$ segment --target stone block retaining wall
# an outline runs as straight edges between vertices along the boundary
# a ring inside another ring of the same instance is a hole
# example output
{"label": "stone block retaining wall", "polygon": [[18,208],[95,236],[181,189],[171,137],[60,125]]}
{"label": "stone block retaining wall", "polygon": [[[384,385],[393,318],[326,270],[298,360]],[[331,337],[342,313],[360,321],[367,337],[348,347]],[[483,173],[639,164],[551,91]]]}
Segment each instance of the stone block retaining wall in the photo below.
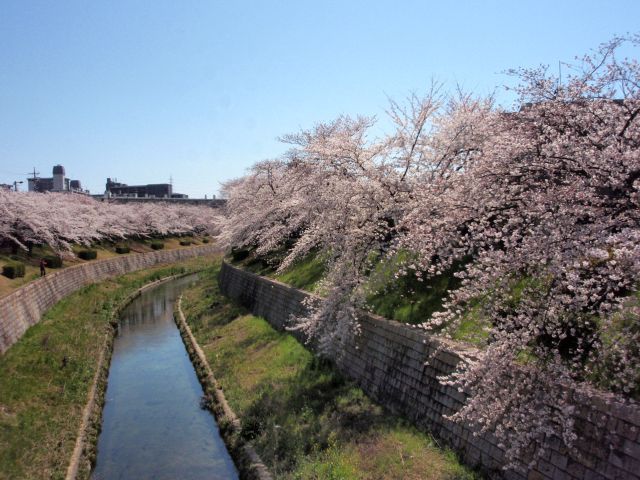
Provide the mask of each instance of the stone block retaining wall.
{"label": "stone block retaining wall", "polygon": [[[575,416],[579,455],[569,455],[558,439],[550,439],[543,458],[534,469],[526,469],[526,474],[502,470],[504,453],[492,435],[474,436],[470,429],[447,420],[442,416],[457,411],[465,400],[464,394],[439,382],[437,377],[451,372],[457,366],[463,346],[448,343],[425,367],[426,359],[441,346],[442,342],[413,327],[364,313],[361,319],[361,334],[334,359],[339,370],[358,384],[368,395],[393,412],[402,415],[423,430],[429,431],[455,449],[467,464],[481,468],[490,478],[547,480],[640,479],[640,408],[635,404],[625,404],[603,393],[594,393],[590,398],[576,398],[576,411]],[[292,315],[297,316],[306,313],[302,301],[310,294],[278,282],[239,269],[224,263],[220,275],[220,285],[223,293],[247,307],[256,315],[263,317],[278,329],[284,329]]]}
{"label": "stone block retaining wall", "polygon": [[28,284],[0,299],[0,355],[19,339],[29,327],[39,322],[43,313],[69,294],[88,284],[165,263],[171,263],[196,256],[212,254],[221,251],[218,246],[212,244],[195,247],[156,251],[138,254],[129,254],[69,267],[55,272],[51,271],[45,276]]}

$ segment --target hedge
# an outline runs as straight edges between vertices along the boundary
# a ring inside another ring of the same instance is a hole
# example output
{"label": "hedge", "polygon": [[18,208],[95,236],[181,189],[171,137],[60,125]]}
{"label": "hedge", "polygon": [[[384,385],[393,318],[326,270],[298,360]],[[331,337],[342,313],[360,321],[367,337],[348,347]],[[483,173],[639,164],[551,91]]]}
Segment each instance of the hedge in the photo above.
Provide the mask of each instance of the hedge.
{"label": "hedge", "polygon": [[83,259],[84,260],[93,260],[97,258],[97,251],[88,249],[86,250],[81,250],[78,254],[79,258]]}
{"label": "hedge", "polygon": [[20,277],[24,277],[25,273],[25,264],[17,262],[7,264],[2,267],[2,274],[7,277],[11,279]]}
{"label": "hedge", "polygon": [[115,248],[116,253],[121,254],[131,253],[130,252],[130,247],[127,245],[117,245]]}
{"label": "hedge", "polygon": [[61,268],[63,265],[63,261],[61,257],[60,256],[48,255],[50,256],[45,256],[44,259],[46,262],[46,266],[49,268]]}

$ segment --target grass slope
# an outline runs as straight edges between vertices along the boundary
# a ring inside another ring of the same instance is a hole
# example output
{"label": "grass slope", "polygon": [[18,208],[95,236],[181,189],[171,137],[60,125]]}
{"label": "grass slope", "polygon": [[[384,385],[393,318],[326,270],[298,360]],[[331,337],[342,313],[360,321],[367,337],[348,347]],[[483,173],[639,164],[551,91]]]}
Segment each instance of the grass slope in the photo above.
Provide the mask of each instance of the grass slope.
{"label": "grass slope", "polygon": [[[367,304],[373,312],[386,318],[409,324],[420,324],[429,319],[433,313],[443,310],[443,303],[447,293],[460,285],[460,280],[454,276],[458,264],[453,269],[424,281],[419,281],[416,276],[410,273],[396,278],[397,266],[393,260],[377,263],[365,287],[367,292]],[[325,265],[321,257],[315,253],[311,253],[298,261],[283,272],[276,274],[272,262],[278,262],[279,257],[269,258],[256,258],[253,253],[248,253],[246,257],[231,262],[246,270],[275,279],[295,287],[311,292],[318,293],[318,287],[325,273]],[[472,306],[464,315],[459,325],[447,333],[455,340],[481,347],[487,344],[488,334],[487,322],[482,317],[480,308]],[[437,334],[443,332],[433,331]]]}
{"label": "grass slope", "polygon": [[206,273],[198,284],[185,292],[182,305],[193,332],[204,351],[232,407],[242,419],[242,436],[252,440],[262,458],[278,479],[475,479],[476,475],[460,465],[452,452],[440,448],[432,437],[416,430],[401,419],[390,414],[367,398],[361,390],[335,372],[331,366],[318,360],[289,334],[276,331],[264,320],[244,313],[221,295],[217,286],[217,268]]}
{"label": "grass slope", "polygon": [[[11,248],[5,247],[0,248],[0,273],[3,265],[17,261],[25,264],[25,276],[13,279],[0,275],[0,297],[7,295],[24,285],[40,277],[39,264],[41,257],[56,254],[49,246],[34,246],[31,253],[21,249],[13,253]],[[143,253],[153,251],[150,246],[151,241],[142,239],[132,239],[119,242],[104,241],[95,243],[90,248],[97,251],[97,261],[121,255],[114,252],[117,244],[126,244],[130,246],[130,254]],[[73,255],[88,248],[80,245],[74,245],[69,253],[64,254],[63,268],[88,262]],[[160,240],[165,244],[164,249],[188,248],[179,244],[185,237],[167,237]],[[202,245],[202,239],[193,237],[186,237],[193,241],[192,245]],[[48,273],[58,270],[47,268]]]}
{"label": "grass slope", "polygon": [[88,286],[62,300],[46,313],[40,323],[29,329],[22,338],[0,358],[0,479],[63,479],[73,449],[88,391],[94,375],[97,361],[109,320],[116,306],[128,295],[144,284],[166,276],[202,268],[203,258],[195,258],[169,266],[160,266]]}

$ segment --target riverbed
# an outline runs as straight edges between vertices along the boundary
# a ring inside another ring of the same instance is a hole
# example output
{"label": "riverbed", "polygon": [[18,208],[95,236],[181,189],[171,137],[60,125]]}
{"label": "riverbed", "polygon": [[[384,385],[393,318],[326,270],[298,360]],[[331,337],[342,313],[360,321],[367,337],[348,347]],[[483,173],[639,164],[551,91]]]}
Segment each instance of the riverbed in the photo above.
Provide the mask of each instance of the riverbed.
{"label": "riverbed", "polygon": [[238,479],[237,471],[221,438],[214,417],[200,406],[203,392],[173,319],[174,303],[182,290],[195,280],[195,275],[169,281],[142,293],[121,314],[110,367],[103,417],[103,424],[98,443],[97,463],[92,474],[93,480],[130,479]]}

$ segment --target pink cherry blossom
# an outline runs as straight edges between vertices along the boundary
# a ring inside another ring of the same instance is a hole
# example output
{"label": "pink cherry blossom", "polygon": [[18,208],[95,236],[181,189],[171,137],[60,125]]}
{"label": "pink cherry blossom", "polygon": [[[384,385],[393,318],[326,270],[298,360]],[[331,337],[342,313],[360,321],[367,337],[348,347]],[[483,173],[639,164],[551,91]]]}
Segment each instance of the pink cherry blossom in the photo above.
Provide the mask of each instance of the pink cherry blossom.
{"label": "pink cherry blossom", "polygon": [[446,298],[444,310],[424,319],[423,329],[438,328],[441,335],[453,332],[472,304],[491,330],[487,347],[442,381],[469,393],[467,404],[451,418],[493,432],[505,447],[511,461],[539,446],[545,436],[554,435],[573,445],[572,392],[603,388],[627,397],[640,393],[639,302],[636,293],[640,269],[640,68],[636,59],[617,58],[620,45],[639,46],[638,36],[628,39],[615,38],[590,55],[577,59],[572,74],[561,83],[545,68],[512,70],[519,79],[517,108],[508,111],[495,105],[491,98],[479,98],[460,92],[448,96],[435,83],[424,96],[412,95],[404,102],[392,102],[388,112],[394,129],[386,135],[374,136],[375,119],[343,117],[282,138],[292,149],[281,158],[257,163],[246,176],[225,184],[228,206],[222,237],[231,245],[255,247],[258,254],[286,250],[280,270],[311,251],[321,251],[328,265],[321,291],[326,295],[296,327],[316,337],[325,352],[340,355],[342,342],[358,332],[358,314],[366,305],[366,287],[376,263],[393,261],[397,275],[415,274],[422,280],[463,265],[457,273],[462,285]]}

